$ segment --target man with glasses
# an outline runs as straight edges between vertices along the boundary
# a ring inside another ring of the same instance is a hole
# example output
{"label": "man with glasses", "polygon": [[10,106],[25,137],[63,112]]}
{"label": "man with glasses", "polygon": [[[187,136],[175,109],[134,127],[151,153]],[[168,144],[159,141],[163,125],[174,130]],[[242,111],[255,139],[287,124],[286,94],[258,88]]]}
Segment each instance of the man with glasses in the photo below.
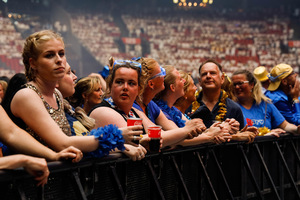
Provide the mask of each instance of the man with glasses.
{"label": "man with glasses", "polygon": [[297,79],[297,74],[293,70],[293,68],[289,65],[282,63],[272,68],[271,72],[268,76],[271,82],[265,95],[270,98],[273,103],[285,118],[287,121],[296,125],[300,125],[300,112],[299,93],[300,91],[299,86],[299,82]]}
{"label": "man with glasses", "polygon": [[228,96],[225,91],[221,89],[221,87],[224,81],[224,76],[222,72],[222,67],[219,63],[214,60],[208,60],[200,65],[199,70],[200,79],[199,77],[199,83],[202,88],[202,90],[197,98],[197,102],[199,102],[200,106],[191,116],[191,118],[201,118],[206,126],[206,127],[210,127],[214,122],[219,121],[224,121],[229,118],[229,119],[233,118],[240,123],[240,128],[244,128],[244,119],[243,114],[238,104],[231,100]]}

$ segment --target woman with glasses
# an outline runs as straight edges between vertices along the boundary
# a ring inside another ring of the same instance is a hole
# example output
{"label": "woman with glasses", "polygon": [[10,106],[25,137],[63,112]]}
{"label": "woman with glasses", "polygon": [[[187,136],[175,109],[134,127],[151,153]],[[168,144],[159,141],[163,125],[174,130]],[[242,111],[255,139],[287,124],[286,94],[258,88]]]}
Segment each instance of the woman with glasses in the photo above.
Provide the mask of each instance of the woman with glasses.
{"label": "woman with glasses", "polygon": [[299,133],[299,129],[295,125],[288,123],[285,119],[277,109],[267,97],[262,93],[261,86],[260,82],[256,79],[252,73],[246,70],[239,70],[234,72],[232,78],[232,82],[234,89],[234,93],[241,108],[245,119],[248,126],[256,126],[259,130],[259,135],[274,135],[278,137],[281,133],[288,132],[295,134]]}

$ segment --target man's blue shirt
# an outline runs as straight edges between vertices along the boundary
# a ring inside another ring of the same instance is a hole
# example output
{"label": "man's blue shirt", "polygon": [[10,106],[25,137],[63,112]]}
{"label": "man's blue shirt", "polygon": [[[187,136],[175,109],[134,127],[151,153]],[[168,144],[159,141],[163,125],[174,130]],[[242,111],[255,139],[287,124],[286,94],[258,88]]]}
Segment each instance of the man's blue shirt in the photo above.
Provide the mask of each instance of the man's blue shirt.
{"label": "man's blue shirt", "polygon": [[300,125],[300,105],[299,103],[295,103],[294,105],[292,98],[284,93],[281,89],[278,89],[274,91],[267,91],[265,94],[267,97],[271,99],[273,103],[280,112],[285,118],[288,122],[296,125]]}

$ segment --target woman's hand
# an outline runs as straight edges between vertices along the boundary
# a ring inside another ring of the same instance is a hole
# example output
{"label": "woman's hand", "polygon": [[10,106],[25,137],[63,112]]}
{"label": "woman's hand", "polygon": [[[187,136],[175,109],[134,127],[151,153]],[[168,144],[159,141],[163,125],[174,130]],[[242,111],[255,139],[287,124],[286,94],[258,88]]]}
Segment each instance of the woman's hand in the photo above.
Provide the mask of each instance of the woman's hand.
{"label": "woman's hand", "polygon": [[185,129],[186,127],[189,131],[188,130],[188,135],[187,139],[191,139],[198,136],[200,134],[207,129],[206,128],[206,127],[203,122],[202,119],[196,118],[197,119],[193,119],[186,122],[186,124]]}
{"label": "woman's hand", "polygon": [[227,133],[224,133],[220,134],[214,137],[214,141],[216,144],[220,144],[225,142],[229,142],[230,141],[232,137],[231,134]]}
{"label": "woman's hand", "polygon": [[240,125],[240,123],[236,120],[232,118],[230,119],[228,118],[224,121],[227,122],[230,126],[230,128],[229,133],[231,134],[235,134],[239,131]]}
{"label": "woman's hand", "polygon": [[75,162],[79,162],[82,158],[83,157],[83,153],[78,149],[72,146],[69,147],[61,151],[56,154],[56,159],[54,160],[63,160],[71,158],[73,163]]}
{"label": "woman's hand", "polygon": [[[151,140],[150,136],[149,138],[148,135],[143,135],[143,137],[140,141],[140,145],[141,145],[149,151],[150,151],[149,143]],[[161,150],[163,144],[163,140],[164,139],[160,138],[160,148]]]}
{"label": "woman's hand", "polygon": [[26,156],[26,161],[23,167],[29,174],[33,175],[38,182],[37,186],[42,185],[42,186],[46,184],[50,173],[48,169],[47,163],[45,159],[43,158],[39,158],[28,156]]}
{"label": "woman's hand", "polygon": [[254,140],[256,136],[257,135],[253,132],[249,131],[245,131],[243,132],[239,132],[236,134],[232,135],[232,139],[238,141],[247,141],[247,143],[252,143]]}
{"label": "woman's hand", "polygon": [[133,142],[131,141],[135,140],[139,140],[142,138],[139,136],[143,134],[143,126],[139,125],[134,125],[136,126],[131,126],[127,127],[119,128],[122,132],[123,137],[125,141],[125,143],[132,145],[136,147],[139,145]]}
{"label": "woman's hand", "polygon": [[231,136],[228,132],[228,130],[224,124],[225,123],[215,122],[210,128],[206,130],[203,134],[207,135],[213,138],[214,143],[219,144],[223,143],[224,142],[229,142],[232,137]]}
{"label": "woman's hand", "polygon": [[278,129],[273,129],[268,133],[263,136],[273,136],[271,135],[278,137],[280,137],[280,134],[285,133],[286,133],[286,131],[280,128],[276,128]]}
{"label": "woman's hand", "polygon": [[138,147],[133,146],[128,144],[125,144],[125,150],[122,152],[124,153],[132,160],[134,161],[143,159],[144,158],[146,153],[147,153],[147,151],[143,146],[139,145],[138,146]]}

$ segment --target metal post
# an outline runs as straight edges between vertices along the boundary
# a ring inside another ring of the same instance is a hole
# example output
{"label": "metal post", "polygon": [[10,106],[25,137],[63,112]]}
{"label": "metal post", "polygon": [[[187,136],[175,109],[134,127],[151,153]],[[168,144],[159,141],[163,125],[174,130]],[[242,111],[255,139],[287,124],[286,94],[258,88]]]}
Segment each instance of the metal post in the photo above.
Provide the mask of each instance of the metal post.
{"label": "metal post", "polygon": [[275,141],[274,143],[279,154],[279,156],[282,162],[283,166],[287,173],[289,179],[292,185],[293,186],[298,197],[299,200],[300,198],[300,194],[298,190],[297,186],[293,178],[291,173],[285,160],[282,152],[281,151],[279,146],[277,142]]}
{"label": "metal post", "polygon": [[247,172],[248,170],[248,175],[249,175],[253,185],[254,185],[255,191],[256,189],[257,196],[259,199],[263,199],[263,197],[260,190],[258,185],[256,181],[253,173],[250,166],[249,162],[245,153],[243,149],[242,145],[238,145],[239,148],[241,152],[242,156],[242,161],[243,159]]}
{"label": "metal post", "polygon": [[112,166],[111,164],[110,168],[112,172],[114,179],[117,185],[117,187],[119,191],[119,193],[122,199],[124,200],[128,199],[127,198],[124,192],[123,188],[116,172],[115,166]]}
{"label": "metal post", "polygon": [[209,151],[212,153],[214,161],[215,161],[218,169],[224,182],[225,186],[230,197],[230,199],[234,200],[232,199],[234,199],[234,197],[228,184],[222,169],[219,163],[215,154],[214,150]]}
{"label": "metal post", "polygon": [[190,200],[191,200],[191,197],[188,190],[183,178],[181,173],[179,169],[174,156],[171,156],[172,158],[173,163],[175,170],[177,173],[179,180],[179,181],[181,184],[184,190],[185,197]]}
{"label": "metal post", "polygon": [[205,167],[200,154],[199,152],[196,152],[198,158],[198,162],[199,161],[203,172],[210,189],[213,196],[216,200],[218,200],[218,198],[213,186],[209,176],[208,175],[208,174]]}
{"label": "metal post", "polygon": [[151,173],[152,177],[157,189],[162,200],[166,200],[165,199],[164,195],[160,186],[157,178],[153,168],[150,160],[147,160],[147,164]]}
{"label": "metal post", "polygon": [[258,155],[260,161],[262,166],[263,166],[264,172],[265,172],[268,179],[276,196],[278,200],[280,200],[280,197],[278,193],[275,185],[272,179],[268,169],[266,165],[266,163],[265,163],[259,148],[258,145],[259,144],[254,144],[254,146]]}
{"label": "metal post", "polygon": [[76,184],[74,185],[76,185],[78,190],[74,190],[77,192],[78,196],[80,196],[82,200],[87,200],[87,198],[85,194],[81,183],[79,177],[78,172],[74,171],[72,172],[72,176],[74,179]]}

